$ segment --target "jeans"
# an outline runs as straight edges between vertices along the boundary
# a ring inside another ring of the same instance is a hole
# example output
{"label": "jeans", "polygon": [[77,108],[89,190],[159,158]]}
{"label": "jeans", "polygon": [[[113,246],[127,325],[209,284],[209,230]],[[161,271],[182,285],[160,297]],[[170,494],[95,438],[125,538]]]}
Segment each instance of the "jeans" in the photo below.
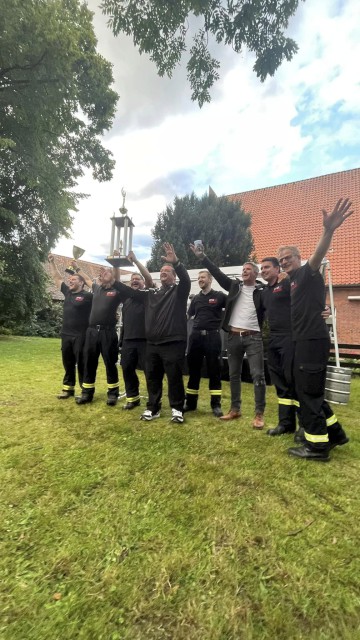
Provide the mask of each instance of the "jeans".
{"label": "jeans", "polygon": [[228,358],[231,398],[231,409],[239,411],[241,406],[241,376],[243,360],[245,353],[246,353],[249,364],[250,371],[254,386],[255,409],[255,413],[263,413],[265,408],[265,397],[266,389],[264,369],[263,344],[261,334],[243,337],[239,335],[230,333],[228,337]]}

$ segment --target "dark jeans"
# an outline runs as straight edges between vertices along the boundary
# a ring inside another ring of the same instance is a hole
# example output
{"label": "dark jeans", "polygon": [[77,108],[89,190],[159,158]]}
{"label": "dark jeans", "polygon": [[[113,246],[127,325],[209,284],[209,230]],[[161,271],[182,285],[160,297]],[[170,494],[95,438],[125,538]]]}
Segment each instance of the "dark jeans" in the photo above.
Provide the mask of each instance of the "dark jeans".
{"label": "dark jeans", "polygon": [[148,394],[147,408],[154,413],[158,412],[161,406],[164,373],[166,374],[168,383],[168,395],[170,407],[182,412],[185,396],[183,380],[183,368],[185,356],[186,341],[179,341],[158,345],[147,343],[146,352],[146,367],[145,365]]}
{"label": "dark jeans", "polygon": [[265,408],[265,397],[266,389],[264,369],[263,344],[261,334],[243,337],[239,335],[230,333],[228,337],[228,359],[231,395],[231,408],[235,410],[239,411],[241,406],[241,376],[243,360],[245,353],[246,353],[254,386],[255,408],[255,413],[263,413]]}
{"label": "dark jeans", "polygon": [[204,336],[199,330],[194,330],[190,335],[187,358],[189,373],[189,378],[186,393],[186,400],[188,405],[196,407],[201,377],[201,371],[204,359],[205,357],[207,368],[207,372],[209,379],[209,388],[212,407],[221,405],[221,339],[219,330],[208,331]]}
{"label": "dark jeans", "polygon": [[129,402],[134,402],[139,400],[139,379],[136,372],[136,368],[145,369],[146,339],[142,340],[124,340],[121,349],[121,364],[125,386],[126,394],[126,400]]}

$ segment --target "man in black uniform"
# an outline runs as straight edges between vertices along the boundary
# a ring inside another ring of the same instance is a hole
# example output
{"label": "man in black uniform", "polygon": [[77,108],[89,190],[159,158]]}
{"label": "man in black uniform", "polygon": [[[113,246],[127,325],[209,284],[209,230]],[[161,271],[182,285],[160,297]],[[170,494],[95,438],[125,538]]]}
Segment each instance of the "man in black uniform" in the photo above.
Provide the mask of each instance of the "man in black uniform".
{"label": "man in black uniform", "polygon": [[[122,408],[126,410],[131,410],[140,405],[139,384],[139,379],[136,372],[137,366],[145,371],[145,356],[146,348],[144,304],[136,299],[128,298],[124,301],[122,308],[122,323],[120,335],[121,357],[121,364],[125,386],[126,394],[126,403]],[[149,288],[154,286],[151,276],[147,269],[137,261],[135,254],[131,251],[127,257],[139,268],[140,273],[131,273],[130,286],[135,291],[144,291],[145,287]]]}
{"label": "man in black uniform", "polygon": [[193,325],[189,340],[187,358],[189,374],[188,384],[186,390],[186,399],[183,412],[196,410],[197,406],[202,365],[205,356],[209,380],[210,402],[212,411],[215,417],[220,417],[224,414],[221,409],[221,343],[220,328],[222,317],[222,310],[225,306],[227,296],[222,292],[212,290],[212,277],[208,270],[200,270],[198,276],[198,282],[201,292],[193,297],[188,312],[188,317],[193,319]]}
{"label": "man in black uniform", "polygon": [[[291,309],[290,280],[284,273],[279,275],[280,271],[279,260],[275,257],[262,259],[261,274],[268,284],[263,293],[263,300],[270,331],[268,347],[268,366],[270,375],[278,396],[279,412],[278,426],[268,430],[267,435],[276,436],[296,431],[296,413],[301,424],[301,418],[299,410],[299,402],[296,397],[293,373],[294,345],[291,329]],[[327,426],[338,425],[331,431],[340,433],[342,428],[328,403],[324,400],[323,409],[325,413]],[[295,436],[295,441],[303,443],[304,437],[304,430],[301,425]],[[320,314],[324,319],[329,315],[326,309]]]}
{"label": "man in black uniform", "polygon": [[92,401],[95,391],[95,380],[100,352],[105,363],[108,390],[107,395],[107,405],[112,406],[116,405],[119,394],[119,387],[118,370],[116,365],[118,358],[118,338],[116,330],[116,311],[123,298],[114,287],[115,280],[113,268],[104,268],[101,274],[101,284],[92,284],[93,294],[93,301],[89,324],[86,334],[84,354],[85,363],[84,378],[81,396],[76,398],[77,404],[85,404]]}
{"label": "man in black uniform", "polygon": [[279,261],[286,273],[290,276],[291,286],[291,308],[292,330],[294,342],[294,371],[295,389],[300,405],[301,418],[304,428],[305,444],[299,447],[289,448],[289,454],[300,458],[324,461],[329,461],[329,449],[348,441],[345,432],[336,425],[327,425],[324,404],[326,372],[330,344],[328,331],[321,314],[325,300],[325,283],[319,271],[322,261],[331,244],[333,233],[353,212],[349,211],[351,204],[350,200],[340,198],[330,215],[323,209],[323,233],[314,253],[305,265],[301,267],[301,256],[296,246],[283,246],[279,248]]}
{"label": "man in black uniform", "polygon": [[[160,270],[161,288],[154,290],[136,291],[117,281],[114,286],[124,297],[136,299],[143,302],[145,311],[145,326],[147,342],[145,371],[148,391],[147,410],[142,414],[141,419],[147,421],[160,417],[163,378],[165,373],[168,380],[168,388],[169,402],[172,409],[172,422],[183,423],[183,409],[185,394],[182,374],[187,337],[187,320],[186,315],[187,301],[191,285],[189,276],[185,268],[179,261],[171,244],[163,243],[166,255],[161,257],[167,263]],[[180,282],[176,285],[176,275]]]}
{"label": "man in black uniform", "polygon": [[254,387],[255,409],[255,416],[252,425],[254,429],[264,429],[264,416],[266,387],[264,371],[263,346],[261,331],[263,320],[264,312],[261,300],[261,293],[264,287],[256,282],[256,277],[259,271],[257,265],[251,262],[244,263],[242,272],[243,282],[229,277],[220,270],[204,253],[203,246],[190,244],[190,247],[194,254],[201,260],[202,264],[213,276],[223,289],[230,292],[226,301],[225,312],[222,327],[229,334],[228,341],[228,353],[231,399],[231,407],[229,412],[219,419],[224,420],[233,420],[241,417],[241,377],[243,360],[246,352]]}
{"label": "man in black uniform", "polygon": [[296,432],[296,407],[297,403],[295,396],[292,367],[293,367],[293,344],[291,332],[290,295],[290,280],[286,276],[279,280],[280,267],[277,257],[267,257],[262,260],[261,267],[261,275],[268,285],[261,294],[269,327],[269,337],[267,355],[268,368],[272,383],[275,387],[278,399],[278,426],[268,430],[267,434],[272,436]]}
{"label": "man in black uniform", "polygon": [[63,322],[61,333],[61,343],[62,359],[65,372],[63,383],[62,392],[58,395],[58,399],[65,399],[74,396],[76,380],[76,365],[77,367],[79,383],[82,387],[84,368],[83,353],[86,330],[88,326],[92,300],[92,294],[83,290],[85,282],[83,277],[77,273],[69,277],[69,285],[66,285],[56,267],[53,254],[49,254],[48,259],[52,276],[56,284],[64,295]]}

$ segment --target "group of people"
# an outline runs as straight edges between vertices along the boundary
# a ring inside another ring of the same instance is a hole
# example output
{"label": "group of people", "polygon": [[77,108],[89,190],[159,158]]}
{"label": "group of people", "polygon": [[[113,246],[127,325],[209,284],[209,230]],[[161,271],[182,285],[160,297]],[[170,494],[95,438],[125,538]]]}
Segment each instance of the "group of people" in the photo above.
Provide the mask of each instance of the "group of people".
{"label": "group of people", "polygon": [[[61,400],[75,395],[75,363],[82,391],[76,401],[79,405],[91,402],[94,396],[97,365],[101,353],[105,363],[108,387],[107,404],[115,405],[119,395],[118,360],[118,339],[115,327],[117,307],[122,303],[123,324],[120,338],[121,358],[126,394],[124,409],[130,410],[140,405],[139,382],[136,369],[140,364],[145,372],[148,396],[147,407],[141,415],[141,420],[150,421],[160,417],[163,379],[166,374],[173,422],[182,423],[186,412],[195,411],[197,407],[202,366],[205,357],[209,381],[210,405],[213,415],[224,422],[241,418],[241,377],[243,360],[246,353],[253,382],[255,406],[253,429],[263,429],[266,391],[262,330],[265,318],[269,326],[268,369],[278,397],[278,425],[267,432],[270,437],[294,432],[297,446],[289,448],[290,455],[311,460],[328,461],[330,448],[348,443],[348,438],[325,399],[325,381],[330,342],[324,318],[325,286],[319,269],[336,230],[352,213],[349,199],[340,199],[331,213],[323,212],[323,233],[313,254],[302,267],[299,249],[294,246],[281,246],[278,255],[264,258],[261,263],[261,275],[267,285],[257,282],[259,268],[254,262],[245,262],[241,279],[227,277],[205,254],[203,245],[197,243],[189,246],[202,265],[198,275],[200,292],[193,297],[187,310],[191,283],[186,268],[179,261],[171,243],[164,243],[163,267],[160,272],[161,287],[156,288],[149,273],[132,252],[129,257],[140,271],[131,275],[130,287],[120,282],[116,270],[102,269],[99,284],[94,284],[73,260],[75,272],[66,285],[57,271],[51,254],[49,259],[53,275],[65,297],[62,337],[62,352],[65,371]],[[221,327],[227,334],[227,346],[231,400],[230,410],[224,416],[221,404]],[[193,317],[193,326],[188,340],[187,357],[189,376],[186,390],[182,381],[187,341],[187,317]],[[212,289],[213,277],[228,294]],[[84,283],[92,289],[92,294],[83,291]],[[300,426],[296,432],[296,417]]]}

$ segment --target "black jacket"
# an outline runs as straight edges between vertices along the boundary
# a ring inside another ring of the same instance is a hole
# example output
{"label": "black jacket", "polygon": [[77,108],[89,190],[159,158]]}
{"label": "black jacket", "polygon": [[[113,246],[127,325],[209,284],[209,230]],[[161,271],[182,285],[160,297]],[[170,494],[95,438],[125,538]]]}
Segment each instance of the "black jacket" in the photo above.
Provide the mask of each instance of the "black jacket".
{"label": "black jacket", "polygon": [[136,299],[143,302],[145,313],[145,327],[146,339],[153,344],[160,344],[177,341],[187,341],[187,301],[191,286],[190,278],[183,264],[178,263],[174,268],[179,279],[179,283],[167,288],[152,289],[143,291],[134,290],[120,282],[115,282],[114,287],[121,292],[124,297]]}
{"label": "black jacket", "polygon": [[[238,278],[234,279],[229,277],[220,270],[210,259],[205,256],[201,262],[202,266],[206,268],[217,281],[222,288],[229,292],[226,303],[224,318],[222,324],[222,329],[228,332],[230,327],[229,322],[236,300],[241,294],[243,284]],[[265,286],[257,282],[254,289],[253,298],[258,320],[260,329],[261,329],[264,319],[264,308],[262,302],[262,292]]]}

